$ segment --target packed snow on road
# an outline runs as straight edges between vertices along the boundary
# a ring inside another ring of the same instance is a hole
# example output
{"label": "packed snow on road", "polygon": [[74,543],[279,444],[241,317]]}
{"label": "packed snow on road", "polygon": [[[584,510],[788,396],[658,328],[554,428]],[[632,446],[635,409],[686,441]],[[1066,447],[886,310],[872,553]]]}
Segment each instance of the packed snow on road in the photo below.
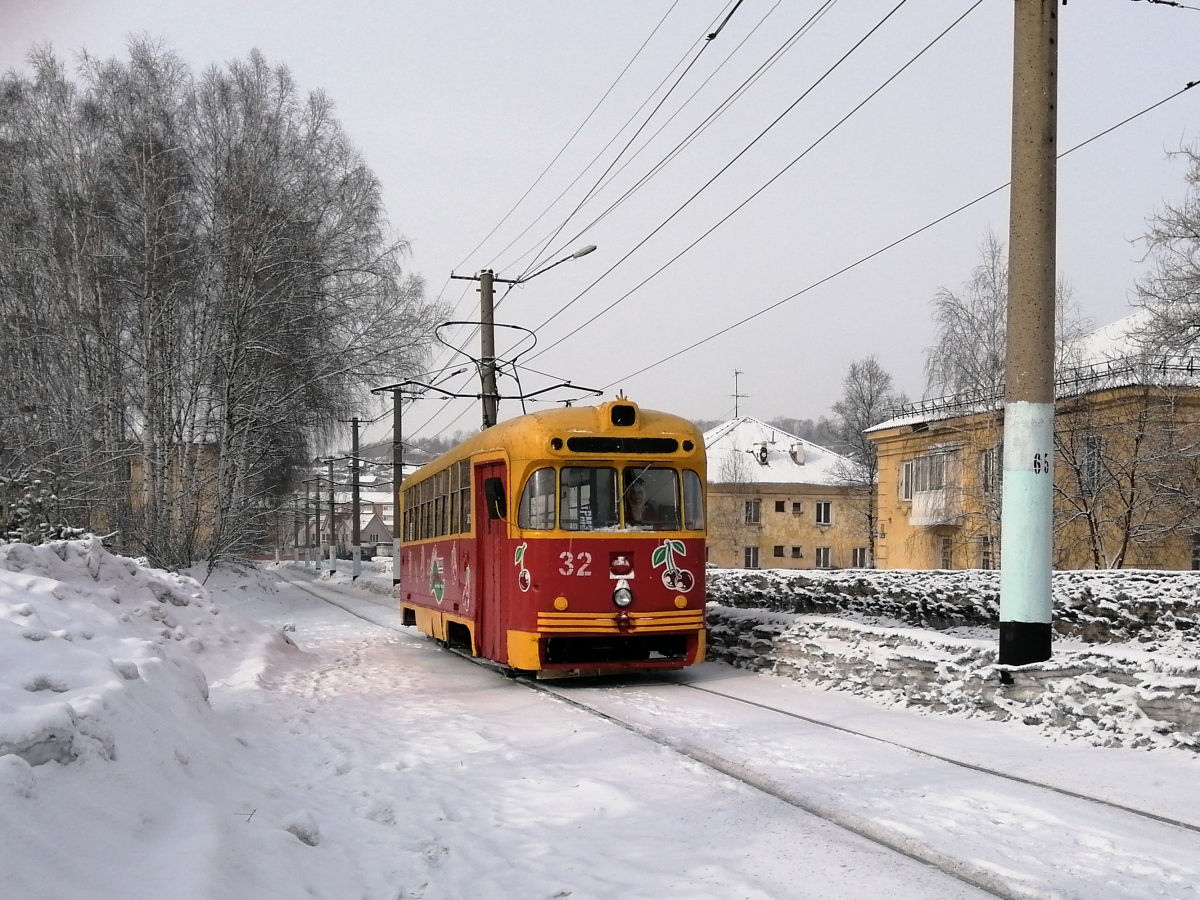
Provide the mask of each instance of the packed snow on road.
{"label": "packed snow on road", "polygon": [[108,553],[96,539],[0,547],[0,867],[5,898],[439,898],[1196,897],[1200,879],[1200,761],[1182,747],[1111,748],[1011,722],[940,714],[710,662],[666,677],[530,685],[451,654],[400,623],[389,599],[390,573],[371,570],[354,584],[287,564],[170,574]]}

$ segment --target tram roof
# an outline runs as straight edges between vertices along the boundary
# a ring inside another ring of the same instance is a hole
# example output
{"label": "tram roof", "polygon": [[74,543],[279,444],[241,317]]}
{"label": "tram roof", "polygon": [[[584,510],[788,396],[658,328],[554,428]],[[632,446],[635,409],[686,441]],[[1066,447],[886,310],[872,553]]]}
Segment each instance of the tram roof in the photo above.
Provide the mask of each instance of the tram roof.
{"label": "tram roof", "polygon": [[[548,439],[554,435],[603,434],[617,433],[631,436],[666,435],[692,439],[698,448],[703,448],[703,436],[697,426],[688,419],[672,414],[639,407],[633,400],[617,399],[594,406],[578,406],[543,410],[506,420],[467,439],[423,466],[404,480],[421,481],[430,472],[439,470],[451,459],[467,458],[477,454],[504,450],[516,458],[545,457]],[[632,406],[636,411],[634,425],[612,425],[612,410],[613,406]]]}

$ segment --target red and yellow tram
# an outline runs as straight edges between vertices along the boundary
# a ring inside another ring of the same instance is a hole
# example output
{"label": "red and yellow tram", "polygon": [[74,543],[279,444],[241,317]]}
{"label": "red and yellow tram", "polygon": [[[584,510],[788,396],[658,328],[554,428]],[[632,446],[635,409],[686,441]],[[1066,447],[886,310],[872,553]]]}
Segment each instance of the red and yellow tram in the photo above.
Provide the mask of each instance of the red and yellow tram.
{"label": "red and yellow tram", "polygon": [[537,672],[541,677],[683,667],[703,660],[705,649],[705,511],[706,458],[701,434],[693,424],[680,417],[643,409],[621,398],[598,406],[548,410],[503,422],[467,440],[412,474],[402,485],[399,601],[404,621],[428,635],[515,670]]}

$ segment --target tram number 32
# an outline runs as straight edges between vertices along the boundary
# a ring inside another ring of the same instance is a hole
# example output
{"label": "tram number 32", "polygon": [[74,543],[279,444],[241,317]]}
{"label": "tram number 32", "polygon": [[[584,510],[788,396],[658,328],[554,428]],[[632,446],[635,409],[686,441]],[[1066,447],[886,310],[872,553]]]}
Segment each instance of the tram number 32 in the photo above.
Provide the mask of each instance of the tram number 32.
{"label": "tram number 32", "polygon": [[564,552],[559,555],[562,563],[559,569],[560,574],[566,576],[576,575],[581,576],[587,576],[592,574],[589,568],[592,562],[592,553],[584,552],[574,554],[570,552]]}

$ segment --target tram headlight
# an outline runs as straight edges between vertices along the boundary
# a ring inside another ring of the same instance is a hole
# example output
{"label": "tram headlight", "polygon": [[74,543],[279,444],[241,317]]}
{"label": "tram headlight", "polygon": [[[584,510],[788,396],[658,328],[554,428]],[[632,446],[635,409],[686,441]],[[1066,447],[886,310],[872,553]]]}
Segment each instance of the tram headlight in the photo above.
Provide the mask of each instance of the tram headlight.
{"label": "tram headlight", "polygon": [[622,579],[618,581],[612,596],[613,601],[616,606],[623,609],[630,606],[633,600],[633,594],[628,582]]}

